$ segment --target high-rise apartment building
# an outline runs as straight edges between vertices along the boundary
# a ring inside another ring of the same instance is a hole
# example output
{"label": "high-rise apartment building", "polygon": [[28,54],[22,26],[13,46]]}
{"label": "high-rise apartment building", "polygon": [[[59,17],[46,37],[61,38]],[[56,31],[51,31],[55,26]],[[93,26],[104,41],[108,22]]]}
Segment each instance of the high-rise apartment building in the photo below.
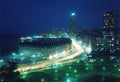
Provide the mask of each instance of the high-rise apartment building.
{"label": "high-rise apartment building", "polygon": [[103,15],[104,19],[104,25],[103,29],[111,29],[116,27],[116,13],[114,12],[108,12],[104,13],[104,17]]}
{"label": "high-rise apartment building", "polygon": [[116,31],[117,27],[116,26],[116,13],[114,12],[106,12],[104,15],[104,22],[103,33],[104,47],[105,51],[107,51],[111,54],[115,54],[114,53],[116,50],[116,35],[117,37]]}
{"label": "high-rise apartment building", "polygon": [[93,53],[95,50],[96,54],[98,54],[104,56],[119,56],[120,50],[120,41],[119,36],[120,38],[120,31],[118,30],[120,30],[118,27],[117,29],[116,18],[116,13],[114,12],[105,12],[103,18],[104,18],[103,21],[104,23],[103,28],[100,32],[100,30],[96,31],[98,30],[93,31],[92,29],[92,36],[93,34],[92,39],[92,47]]}

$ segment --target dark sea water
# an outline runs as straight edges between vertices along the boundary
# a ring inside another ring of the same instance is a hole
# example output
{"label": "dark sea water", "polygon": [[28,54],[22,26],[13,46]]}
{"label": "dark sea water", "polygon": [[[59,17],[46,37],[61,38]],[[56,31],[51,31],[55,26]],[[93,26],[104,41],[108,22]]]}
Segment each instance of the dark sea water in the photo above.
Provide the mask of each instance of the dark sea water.
{"label": "dark sea water", "polygon": [[19,45],[20,39],[19,39],[21,35],[19,34],[3,34],[1,35],[0,36],[0,55],[8,55],[13,52],[17,52]]}

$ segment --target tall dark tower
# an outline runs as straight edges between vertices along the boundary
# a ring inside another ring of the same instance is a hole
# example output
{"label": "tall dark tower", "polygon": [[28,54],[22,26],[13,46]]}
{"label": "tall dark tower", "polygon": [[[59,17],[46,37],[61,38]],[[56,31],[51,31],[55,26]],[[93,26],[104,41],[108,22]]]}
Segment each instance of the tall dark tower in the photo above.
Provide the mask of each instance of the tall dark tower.
{"label": "tall dark tower", "polygon": [[112,29],[116,27],[116,13],[114,12],[108,12],[104,13],[104,25],[103,29]]}
{"label": "tall dark tower", "polygon": [[75,34],[76,28],[76,14],[74,13],[72,13],[71,16],[70,24],[69,31],[70,36],[73,36]]}

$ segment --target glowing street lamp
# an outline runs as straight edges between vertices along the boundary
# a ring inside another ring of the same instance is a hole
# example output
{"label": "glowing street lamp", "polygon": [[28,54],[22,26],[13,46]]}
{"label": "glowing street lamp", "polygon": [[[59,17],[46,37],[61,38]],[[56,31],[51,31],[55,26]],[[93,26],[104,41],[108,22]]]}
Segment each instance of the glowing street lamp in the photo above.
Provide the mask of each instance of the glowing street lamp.
{"label": "glowing street lamp", "polygon": [[115,67],[117,67],[116,63],[114,66]]}
{"label": "glowing street lamp", "polygon": [[120,72],[120,69],[117,70]]}
{"label": "glowing street lamp", "polygon": [[74,72],[75,73],[78,71],[75,69]]}
{"label": "glowing street lamp", "polygon": [[66,82],[70,82],[72,81],[68,78]]}
{"label": "glowing street lamp", "polygon": [[55,72],[58,72],[56,69]]}
{"label": "glowing street lamp", "polygon": [[89,70],[88,66],[86,69],[87,70]]}
{"label": "glowing street lamp", "polygon": [[69,69],[71,69],[71,66],[69,66]]}
{"label": "glowing street lamp", "polygon": [[16,53],[12,53],[12,58],[13,60],[16,56]]}
{"label": "glowing street lamp", "polygon": [[24,53],[20,53],[20,56],[24,55],[22,54]]}
{"label": "glowing street lamp", "polygon": [[42,77],[41,81],[44,82],[45,81]]}
{"label": "glowing street lamp", "polygon": [[101,69],[106,70],[106,68],[104,67]]}
{"label": "glowing street lamp", "polygon": [[102,62],[105,60],[101,59],[99,60]]}
{"label": "glowing street lamp", "polygon": [[66,76],[69,76],[68,72],[67,74],[66,72]]}
{"label": "glowing street lamp", "polygon": [[32,55],[33,58],[35,58],[35,55]]}

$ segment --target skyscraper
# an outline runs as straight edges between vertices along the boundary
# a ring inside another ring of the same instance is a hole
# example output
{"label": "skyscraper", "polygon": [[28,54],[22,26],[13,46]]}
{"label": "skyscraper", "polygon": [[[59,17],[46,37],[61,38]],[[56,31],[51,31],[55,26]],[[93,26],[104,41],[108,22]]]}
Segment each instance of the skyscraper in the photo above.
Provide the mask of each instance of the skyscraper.
{"label": "skyscraper", "polygon": [[72,13],[71,16],[70,24],[69,31],[70,36],[74,36],[76,29],[76,14],[74,13]]}
{"label": "skyscraper", "polygon": [[114,12],[106,12],[104,15],[104,22],[103,33],[104,47],[105,51],[107,51],[111,54],[114,54],[116,52],[116,48],[117,44],[116,46],[117,41],[116,43],[117,39],[117,33],[116,20],[116,13]]}
{"label": "skyscraper", "polygon": [[116,13],[114,12],[108,12],[104,13],[104,25],[103,29],[111,29],[116,27]]}
{"label": "skyscraper", "polygon": [[117,29],[116,21],[117,23],[116,18],[116,13],[114,12],[106,12],[105,14],[104,12],[103,19],[104,17],[103,21],[104,23],[103,28],[102,30],[98,30],[92,31],[92,36],[93,34],[92,39],[92,44],[93,42],[92,47],[93,52],[96,52],[94,53],[102,56],[120,56],[119,54],[120,52],[120,38],[119,40],[120,34],[120,30],[118,27]]}

